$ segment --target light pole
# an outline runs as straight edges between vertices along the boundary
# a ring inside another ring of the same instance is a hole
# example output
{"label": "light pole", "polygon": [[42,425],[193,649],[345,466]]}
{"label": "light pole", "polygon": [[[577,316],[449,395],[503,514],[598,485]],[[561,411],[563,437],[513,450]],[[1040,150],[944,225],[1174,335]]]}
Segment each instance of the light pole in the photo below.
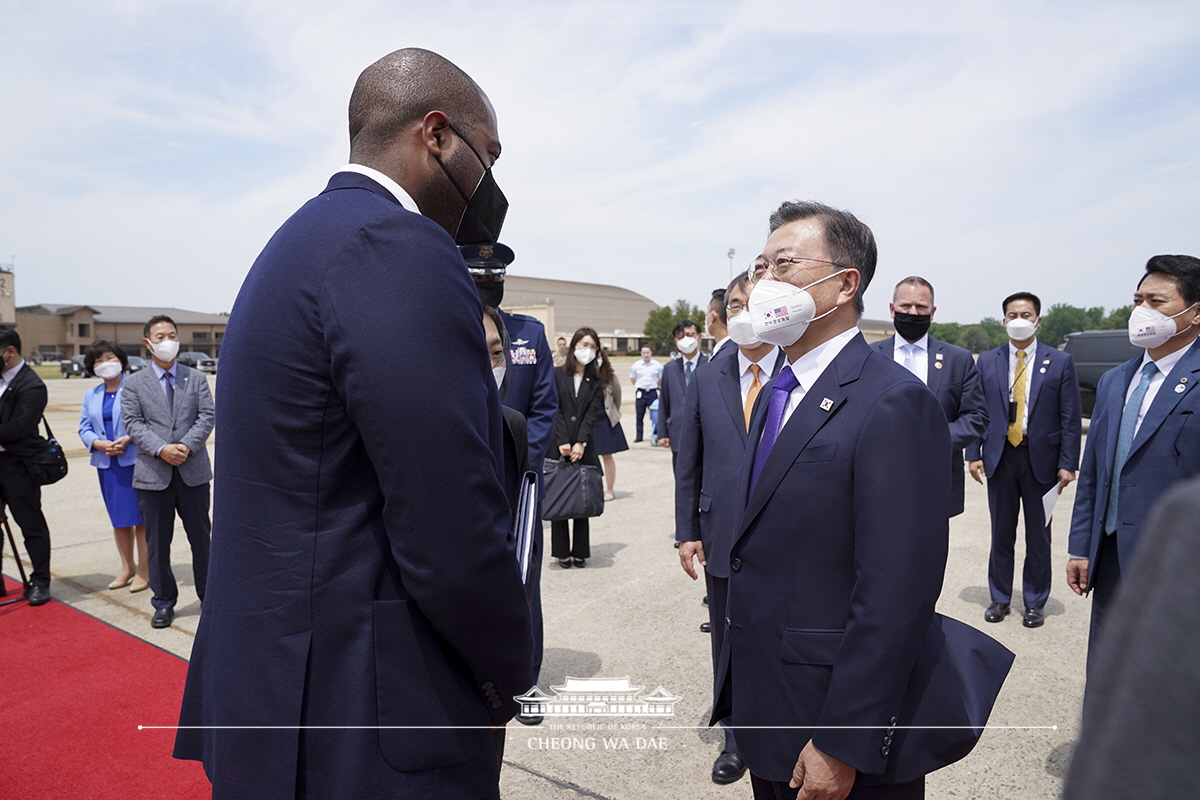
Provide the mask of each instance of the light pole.
{"label": "light pole", "polygon": [[730,270],[729,277],[731,281],[733,277],[733,261],[735,253],[735,249],[731,247],[728,251],[727,256],[730,262]]}

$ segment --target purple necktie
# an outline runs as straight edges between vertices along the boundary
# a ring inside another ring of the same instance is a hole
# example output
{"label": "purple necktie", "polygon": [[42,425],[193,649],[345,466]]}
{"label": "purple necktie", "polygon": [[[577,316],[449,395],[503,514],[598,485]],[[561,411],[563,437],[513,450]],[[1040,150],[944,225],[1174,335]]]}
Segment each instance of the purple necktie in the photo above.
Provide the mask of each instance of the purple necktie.
{"label": "purple necktie", "polygon": [[774,382],[769,402],[769,407],[762,438],[759,444],[753,467],[750,489],[752,492],[773,446],[780,432],[784,413],[791,391],[798,387],[799,383],[790,366],[783,367]]}
{"label": "purple necktie", "polygon": [[173,414],[173,405],[174,395],[173,376],[169,373],[164,373],[164,389],[169,408]]}

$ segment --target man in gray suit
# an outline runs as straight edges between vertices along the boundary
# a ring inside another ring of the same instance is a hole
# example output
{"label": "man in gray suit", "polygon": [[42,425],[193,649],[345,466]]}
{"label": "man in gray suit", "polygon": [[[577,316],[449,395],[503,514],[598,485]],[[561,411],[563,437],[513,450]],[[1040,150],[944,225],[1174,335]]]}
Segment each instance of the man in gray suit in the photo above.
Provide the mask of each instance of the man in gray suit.
{"label": "man in gray suit", "polygon": [[138,491],[139,506],[146,525],[147,546],[154,615],[151,623],[154,628],[170,627],[179,591],[170,564],[170,550],[177,510],[192,549],[195,589],[202,604],[205,594],[211,527],[209,514],[211,467],[205,444],[214,424],[214,406],[205,375],[176,361],[180,342],[173,319],[161,314],[150,319],[144,327],[145,345],[152,353],[152,367],[130,375],[123,386],[122,413],[126,428],[138,448],[133,484]]}

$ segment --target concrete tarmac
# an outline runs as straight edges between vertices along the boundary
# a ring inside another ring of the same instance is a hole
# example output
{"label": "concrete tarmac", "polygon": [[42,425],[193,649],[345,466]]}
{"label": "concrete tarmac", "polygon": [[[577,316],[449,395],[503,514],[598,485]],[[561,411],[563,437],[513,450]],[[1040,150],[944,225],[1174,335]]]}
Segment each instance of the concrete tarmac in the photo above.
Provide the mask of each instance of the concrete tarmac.
{"label": "concrete tarmac", "polygon": [[[677,698],[673,717],[551,717],[538,728],[509,724],[501,791],[507,800],[640,800],[644,798],[750,798],[749,778],[726,787],[710,781],[711,762],[720,753],[721,734],[705,727],[711,706],[711,664],[708,638],[698,627],[706,618],[703,581],[692,582],[682,571],[673,542],[673,484],[670,451],[633,442],[632,398],[623,424],[632,449],[617,455],[616,499],[591,524],[592,557],[583,570],[544,565],[542,576],[546,652],[539,687],[549,694],[568,677],[622,679],[648,693],[660,687]],[[928,777],[928,798],[1058,798],[1076,735],[1083,687],[1090,603],[1065,588],[1066,536],[1075,485],[1060,498],[1053,525],[1055,578],[1043,628],[1027,629],[1020,624],[1020,599],[1002,624],[985,624],[989,530],[986,489],[967,478],[966,513],[952,520],[949,560],[938,610],[987,632],[1018,655],[980,744],[967,758]],[[189,656],[199,613],[190,575],[190,556],[182,527],[177,527],[172,559],[182,592],[172,628],[152,630],[150,594],[106,589],[120,567],[95,473],[76,433],[83,392],[96,380],[47,380],[51,400],[46,416],[70,456],[71,474],[43,491],[43,504],[52,535],[52,597],[184,658]],[[18,574],[6,544],[3,572],[14,579]],[[133,730],[96,732],[98,736],[139,735]],[[174,724],[175,720],[146,719],[144,725]],[[1024,546],[1018,541],[1016,586]],[[37,615],[39,608],[24,608],[21,613]]]}

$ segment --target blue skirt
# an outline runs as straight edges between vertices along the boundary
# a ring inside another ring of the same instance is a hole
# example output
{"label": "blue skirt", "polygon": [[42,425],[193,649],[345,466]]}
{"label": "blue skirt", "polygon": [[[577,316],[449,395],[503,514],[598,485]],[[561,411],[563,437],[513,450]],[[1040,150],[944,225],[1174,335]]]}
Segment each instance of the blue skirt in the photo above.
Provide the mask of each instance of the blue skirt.
{"label": "blue skirt", "polygon": [[136,491],[132,485],[134,465],[122,466],[116,463],[114,459],[108,469],[97,469],[101,491],[113,528],[131,527],[143,524]]}
{"label": "blue skirt", "polygon": [[593,428],[593,443],[597,454],[602,456],[624,451],[630,449],[620,423],[614,426],[610,424],[606,415],[602,414],[597,419]]}

